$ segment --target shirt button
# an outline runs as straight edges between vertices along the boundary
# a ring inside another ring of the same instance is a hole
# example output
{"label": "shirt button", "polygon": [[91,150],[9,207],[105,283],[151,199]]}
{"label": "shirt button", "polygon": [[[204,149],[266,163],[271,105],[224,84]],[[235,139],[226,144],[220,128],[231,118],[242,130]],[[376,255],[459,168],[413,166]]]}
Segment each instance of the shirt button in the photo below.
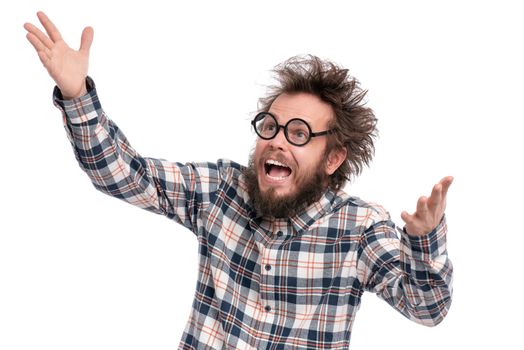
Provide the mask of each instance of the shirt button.
{"label": "shirt button", "polygon": [[281,237],[283,234],[283,232],[282,231],[278,231],[277,234],[277,236]]}
{"label": "shirt button", "polygon": [[267,271],[271,270],[271,265],[270,264],[266,264],[265,267],[265,268]]}
{"label": "shirt button", "polygon": [[265,311],[270,312],[271,311],[271,307],[268,305],[265,306]]}

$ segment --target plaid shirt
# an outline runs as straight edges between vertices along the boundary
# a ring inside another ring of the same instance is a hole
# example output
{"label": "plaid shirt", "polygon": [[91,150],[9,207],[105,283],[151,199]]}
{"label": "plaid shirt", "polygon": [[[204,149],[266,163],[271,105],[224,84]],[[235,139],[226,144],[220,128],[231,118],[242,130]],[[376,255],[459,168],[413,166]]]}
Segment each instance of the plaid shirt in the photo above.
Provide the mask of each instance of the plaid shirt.
{"label": "plaid shirt", "polygon": [[54,103],[63,113],[64,125],[78,162],[98,190],[149,211],[166,216],[193,231],[199,241],[199,268],[197,288],[192,310],[178,349],[345,349],[349,347],[352,326],[364,291],[371,291],[410,319],[428,326],[436,325],[445,317],[451,302],[452,266],[446,251],[446,226],[444,218],[434,230],[424,237],[412,237],[397,229],[384,208],[348,195],[342,191],[334,192],[329,190],[316,202],[299,215],[286,219],[269,219],[259,216],[251,205],[240,165],[227,160],[219,160],[215,163],[174,163],[159,159],[141,157],[131,146],[118,126],[107,117],[102,109],[92,80],[88,78],[88,94],[75,100],[63,100],[59,89],[54,90]]}

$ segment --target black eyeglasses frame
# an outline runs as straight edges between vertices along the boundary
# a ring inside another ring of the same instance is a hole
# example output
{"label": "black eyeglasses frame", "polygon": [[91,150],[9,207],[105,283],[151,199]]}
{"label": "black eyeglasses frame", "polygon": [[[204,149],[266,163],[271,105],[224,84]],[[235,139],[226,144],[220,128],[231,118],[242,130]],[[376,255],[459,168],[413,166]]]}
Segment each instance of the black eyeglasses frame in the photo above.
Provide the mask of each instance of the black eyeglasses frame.
{"label": "black eyeglasses frame", "polygon": [[[300,118],[293,118],[287,121],[285,125],[279,124],[276,117],[272,113],[268,112],[259,112],[251,122],[256,134],[261,138],[265,140],[270,140],[276,137],[280,131],[280,129],[283,129],[286,140],[291,144],[299,147],[304,146],[310,142],[311,138],[325,135],[334,133],[337,129],[331,129],[323,131],[317,132],[313,132],[309,124],[304,120]],[[308,129],[308,133],[309,137],[304,143],[300,144],[291,141],[288,135],[288,125],[294,121],[298,121],[297,120],[305,124]],[[258,131],[256,127],[256,123],[268,115],[274,119],[277,128],[273,136],[269,137],[265,137],[258,133]]]}

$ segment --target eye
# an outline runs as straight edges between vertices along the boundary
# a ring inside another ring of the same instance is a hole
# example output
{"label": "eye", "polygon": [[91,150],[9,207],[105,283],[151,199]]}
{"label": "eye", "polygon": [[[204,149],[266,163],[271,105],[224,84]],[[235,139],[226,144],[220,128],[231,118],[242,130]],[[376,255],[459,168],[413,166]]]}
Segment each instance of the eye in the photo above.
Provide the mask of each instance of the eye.
{"label": "eye", "polygon": [[272,121],[268,121],[263,124],[263,131],[274,131],[276,126],[274,122]]}
{"label": "eye", "polygon": [[305,142],[308,140],[309,136],[309,130],[308,128],[302,121],[298,120],[293,120],[288,126],[288,131],[289,135],[293,140],[293,142],[300,143]]}
{"label": "eye", "polygon": [[295,134],[295,136],[301,139],[305,139],[307,138],[307,134],[303,131],[297,131]]}

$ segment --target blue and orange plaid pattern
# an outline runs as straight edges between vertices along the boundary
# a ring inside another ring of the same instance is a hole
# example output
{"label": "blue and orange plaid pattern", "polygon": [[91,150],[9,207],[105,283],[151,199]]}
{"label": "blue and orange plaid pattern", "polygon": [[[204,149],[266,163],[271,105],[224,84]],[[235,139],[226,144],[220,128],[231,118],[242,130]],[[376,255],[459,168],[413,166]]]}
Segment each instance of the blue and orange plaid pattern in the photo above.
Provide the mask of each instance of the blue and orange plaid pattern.
{"label": "blue and orange plaid pattern", "polygon": [[362,201],[343,192],[327,191],[320,200],[295,217],[272,220],[258,216],[250,203],[240,164],[221,159],[214,163],[173,163],[165,160],[141,157],[131,146],[121,130],[105,114],[99,101],[93,81],[88,77],[89,94],[74,100],[62,100],[59,89],[54,90],[54,103],[63,113],[63,122],[77,160],[98,190],[149,211],[167,216],[192,231],[199,241],[199,268],[197,288],[192,310],[178,349],[349,349],[352,326],[364,291],[373,292],[411,320],[429,326],[437,325],[447,313],[451,302],[452,265],[447,256],[445,219],[425,237],[412,237],[397,229],[386,211],[380,206]]}

